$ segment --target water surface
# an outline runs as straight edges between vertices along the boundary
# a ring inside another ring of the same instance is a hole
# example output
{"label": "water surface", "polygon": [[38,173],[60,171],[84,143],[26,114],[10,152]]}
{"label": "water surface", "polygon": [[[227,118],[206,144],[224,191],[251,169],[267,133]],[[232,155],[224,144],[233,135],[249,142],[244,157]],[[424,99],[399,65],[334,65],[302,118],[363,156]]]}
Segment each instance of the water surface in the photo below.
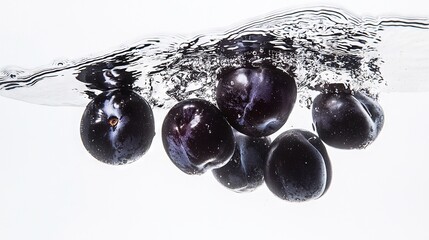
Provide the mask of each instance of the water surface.
{"label": "water surface", "polygon": [[64,106],[84,106],[103,89],[94,82],[94,77],[119,78],[123,81],[136,81],[131,86],[154,106],[168,108],[178,101],[192,97],[205,98],[213,101],[216,76],[223,68],[242,66],[249,63],[255,66],[267,63],[275,65],[295,75],[298,87],[298,98],[301,106],[309,107],[314,91],[319,91],[328,83],[343,83],[355,90],[363,91],[375,97],[381,92],[428,91],[429,59],[429,20],[422,18],[359,18],[339,9],[331,8],[309,8],[291,11],[287,11],[265,16],[236,28],[219,33],[213,33],[186,38],[174,35],[161,37],[149,37],[121,48],[109,50],[102,54],[64,61],[54,61],[53,65],[33,69],[7,68],[0,71],[0,95],[38,104]]}

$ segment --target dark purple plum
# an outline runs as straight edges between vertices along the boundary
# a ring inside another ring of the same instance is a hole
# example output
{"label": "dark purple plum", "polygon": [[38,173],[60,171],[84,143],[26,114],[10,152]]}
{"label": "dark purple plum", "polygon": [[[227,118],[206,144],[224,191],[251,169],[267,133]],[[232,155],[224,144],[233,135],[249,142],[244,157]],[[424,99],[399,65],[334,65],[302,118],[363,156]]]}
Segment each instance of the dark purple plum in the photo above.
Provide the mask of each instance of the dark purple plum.
{"label": "dark purple plum", "polygon": [[364,148],[373,142],[379,134],[384,124],[384,114],[381,106],[377,101],[361,93],[357,92],[353,93],[349,91],[336,92],[328,91],[317,96],[314,100],[312,110],[313,122],[319,136],[326,144],[336,148],[345,149],[360,149]]}
{"label": "dark purple plum", "polygon": [[284,71],[272,66],[262,66],[260,67],[245,67],[234,69],[224,69],[218,76],[219,81],[216,91],[216,98],[218,106],[230,124],[238,131],[249,136],[258,137],[267,136],[279,130],[286,122],[293,108],[297,95],[297,91],[295,81],[293,77]]}
{"label": "dark purple plum", "polygon": [[265,170],[265,181],[267,186],[275,195],[284,200],[295,202],[301,202],[316,199],[322,196],[326,192],[330,185],[332,176],[331,164],[325,147],[320,138],[308,131],[294,129],[285,132],[278,136],[272,143],[269,150]]}
{"label": "dark purple plum", "polygon": [[155,134],[154,127],[154,119],[151,107],[142,97],[130,90],[119,89],[104,92],[99,95],[88,104],[81,119],[80,132],[83,144],[89,153],[98,160],[113,165],[119,165],[133,162],[146,153],[150,147]]}
{"label": "dark purple plum", "polygon": [[235,151],[230,161],[224,166],[220,168],[214,169],[212,171],[216,179],[224,186],[236,192],[247,192],[252,191],[262,184],[264,181],[264,169],[267,155],[270,143],[270,139],[266,137],[257,138],[255,137],[251,137],[235,132],[236,146]]}
{"label": "dark purple plum", "polygon": [[206,100],[196,99],[189,99],[180,102],[171,108],[164,120],[162,128],[162,139],[165,151],[173,163],[182,171],[190,175],[201,174],[208,170],[222,166],[226,164],[233,154],[235,146],[235,141],[232,129],[218,108]]}

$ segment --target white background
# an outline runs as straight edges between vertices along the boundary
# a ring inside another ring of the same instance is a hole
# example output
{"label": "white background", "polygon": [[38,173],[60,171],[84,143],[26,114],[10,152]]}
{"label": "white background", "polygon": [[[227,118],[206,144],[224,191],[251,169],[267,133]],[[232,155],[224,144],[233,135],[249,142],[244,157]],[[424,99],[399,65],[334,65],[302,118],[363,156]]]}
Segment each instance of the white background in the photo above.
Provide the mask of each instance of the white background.
{"label": "white background", "polygon": [[[426,126],[429,115],[429,93],[390,93],[382,96],[381,102],[386,114],[385,126],[378,140],[365,151],[342,151],[328,148],[333,166],[333,180],[330,191],[319,200],[300,204],[287,203],[277,198],[263,186],[254,192],[240,195],[227,190],[215,181],[209,173],[203,176],[186,176],[170,163],[161,145],[160,130],[163,112],[157,111],[157,131],[152,148],[141,160],[126,166],[109,166],[92,159],[80,142],[79,123],[83,108],[40,106],[0,97],[0,239],[268,239],[429,239],[429,188],[428,159],[429,131]],[[141,0],[103,1],[2,1],[0,5],[0,67],[14,65],[31,68],[49,64],[56,59],[72,59],[107,50],[142,37],[163,34],[191,34],[226,29],[258,16],[283,9],[322,5],[340,7],[359,16],[429,16],[429,11],[423,0],[393,1],[295,1],[234,1],[160,1],[146,2]],[[311,130],[310,114],[296,107],[285,129],[292,126]]]}

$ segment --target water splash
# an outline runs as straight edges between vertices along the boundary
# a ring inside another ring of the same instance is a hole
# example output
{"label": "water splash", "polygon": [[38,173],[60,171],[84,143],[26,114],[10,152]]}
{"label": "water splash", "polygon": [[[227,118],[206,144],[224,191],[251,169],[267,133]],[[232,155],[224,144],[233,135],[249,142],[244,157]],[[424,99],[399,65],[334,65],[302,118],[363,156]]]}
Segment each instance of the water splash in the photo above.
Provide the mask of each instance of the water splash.
{"label": "water splash", "polygon": [[[0,95],[38,104],[84,106],[103,89],[96,82],[97,77],[121,79],[149,101],[154,106],[166,108],[181,100],[193,97],[203,98],[213,101],[217,75],[223,68],[250,65],[256,66],[268,62],[294,75],[298,86],[299,103],[303,106],[310,106],[314,91],[320,91],[328,83],[346,83],[351,89],[363,91],[375,97],[384,89],[398,91],[404,90],[394,80],[386,79],[385,75],[390,75],[397,70],[390,66],[386,74],[381,69],[392,49],[391,45],[403,40],[392,41],[398,29],[411,29],[418,40],[413,45],[421,43],[420,55],[425,56],[421,61],[421,76],[427,76],[429,48],[427,42],[429,35],[429,19],[378,18],[359,18],[339,9],[309,8],[299,10],[282,12],[264,17],[223,33],[196,36],[189,39],[177,36],[148,38],[122,48],[107,53],[76,60],[62,61],[55,61],[53,65],[30,70],[17,68],[4,69],[0,74]],[[429,90],[429,81],[417,79],[421,84],[406,91]],[[413,79],[408,79],[404,85],[410,86]]]}

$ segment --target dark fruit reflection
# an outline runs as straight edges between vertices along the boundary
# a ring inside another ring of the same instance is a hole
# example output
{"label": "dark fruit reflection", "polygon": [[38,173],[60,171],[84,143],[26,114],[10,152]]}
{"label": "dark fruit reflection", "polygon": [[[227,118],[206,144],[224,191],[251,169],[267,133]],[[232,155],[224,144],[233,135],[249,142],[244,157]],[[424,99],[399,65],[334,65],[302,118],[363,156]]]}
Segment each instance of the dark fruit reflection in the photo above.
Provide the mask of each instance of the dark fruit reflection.
{"label": "dark fruit reflection", "polygon": [[297,94],[296,84],[294,78],[284,71],[271,66],[263,66],[261,67],[247,67],[235,69],[225,69],[218,77],[219,81],[216,91],[216,100],[220,109],[231,125],[238,131],[247,135],[256,137],[267,136],[275,132],[283,126],[288,118],[293,108]]}
{"label": "dark fruit reflection", "polygon": [[155,134],[154,127],[154,119],[152,110],[146,101],[137,94],[129,90],[120,89],[104,92],[91,101],[87,106],[82,117],[80,130],[82,142],[89,153],[97,159],[105,163],[116,165],[133,162],[143,155],[150,147]]}
{"label": "dark fruit reflection", "polygon": [[189,99],[178,103],[167,113],[162,128],[162,139],[165,150],[170,159],[179,169],[188,174],[201,174],[211,169],[225,165],[233,154],[235,145],[234,135],[230,126],[220,112],[214,105],[207,101],[198,99]]}
{"label": "dark fruit reflection", "polygon": [[314,100],[312,109],[313,121],[319,136],[325,143],[333,147],[343,149],[359,149],[364,148],[374,141],[380,133],[384,123],[384,114],[382,109],[378,102],[371,98],[359,92],[353,93],[349,91],[344,91],[339,93],[331,92],[323,93],[317,96]]}
{"label": "dark fruit reflection", "polygon": [[125,68],[129,63],[124,59],[118,58],[108,62],[99,62],[83,67],[77,74],[76,78],[80,81],[86,83],[90,89],[107,90],[117,88],[130,88],[137,78],[139,74],[137,72],[129,71]]}
{"label": "dark fruit reflection", "polygon": [[332,175],[331,164],[326,149],[320,139],[315,135],[310,132],[302,130],[289,130],[278,136],[272,143],[268,153],[265,171],[265,182],[269,189],[277,196],[285,200],[295,202],[301,202],[319,198],[326,192],[330,185]]}
{"label": "dark fruit reflection", "polygon": [[269,57],[269,54],[273,51],[275,51],[275,45],[271,42],[278,40],[275,36],[265,33],[253,33],[251,34],[242,35],[238,36],[234,35],[224,39],[222,39],[219,43],[218,53],[224,56],[231,58],[236,58],[237,56],[241,56],[248,59],[256,56],[263,57]]}
{"label": "dark fruit reflection", "polygon": [[251,137],[235,132],[236,146],[234,154],[230,161],[223,167],[215,169],[212,171],[216,179],[224,186],[236,192],[245,192],[252,191],[262,184],[264,180],[264,169],[270,142],[269,138],[265,137],[259,138]]}

